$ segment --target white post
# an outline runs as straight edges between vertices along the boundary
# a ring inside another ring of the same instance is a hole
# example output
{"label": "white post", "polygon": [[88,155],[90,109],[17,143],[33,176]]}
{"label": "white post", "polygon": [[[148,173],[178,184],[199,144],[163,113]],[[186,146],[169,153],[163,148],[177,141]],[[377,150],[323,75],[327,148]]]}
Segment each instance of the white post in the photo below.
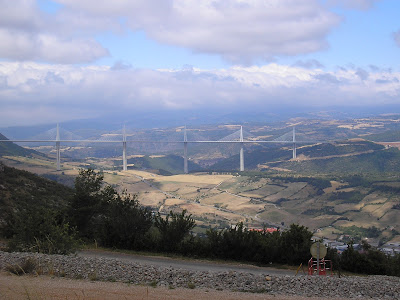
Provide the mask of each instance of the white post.
{"label": "white post", "polygon": [[187,136],[186,127],[185,125],[184,132],[184,173],[187,174],[188,174],[188,161],[187,144]]}
{"label": "white post", "polygon": [[61,170],[60,157],[60,139],[59,124],[57,123],[56,140],[56,149],[57,171],[59,171]]}
{"label": "white post", "polygon": [[296,142],[295,131],[295,127],[293,127],[293,159],[296,159],[297,155],[296,150]]}
{"label": "white post", "polygon": [[240,140],[241,144],[240,153],[240,170],[241,172],[244,171],[244,151],[243,147],[244,148],[243,138],[243,134],[242,125],[240,128]]}
{"label": "white post", "polygon": [[127,164],[126,147],[126,129],[124,124],[123,131],[123,158],[122,156],[123,162],[123,171],[127,171]]}

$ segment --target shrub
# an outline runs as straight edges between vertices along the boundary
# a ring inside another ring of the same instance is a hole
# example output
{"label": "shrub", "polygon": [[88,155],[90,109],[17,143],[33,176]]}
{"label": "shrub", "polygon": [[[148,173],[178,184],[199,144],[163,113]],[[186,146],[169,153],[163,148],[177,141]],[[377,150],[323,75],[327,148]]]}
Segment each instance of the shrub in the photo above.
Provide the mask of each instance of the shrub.
{"label": "shrub", "polygon": [[21,264],[17,264],[11,265],[6,266],[6,270],[11,273],[19,276],[22,275],[31,273],[35,271],[37,266],[37,265],[36,261],[32,258],[26,258]]}
{"label": "shrub", "polygon": [[101,242],[104,246],[115,247],[138,250],[144,249],[148,240],[146,234],[152,226],[153,219],[152,212],[148,209],[141,206],[137,199],[137,195],[130,195],[123,191],[122,196],[115,194],[113,198],[108,199],[106,203],[103,204],[104,208],[102,215],[102,221],[100,221],[99,238]]}
{"label": "shrub", "polygon": [[75,252],[79,247],[79,242],[76,231],[65,222],[61,213],[49,208],[41,207],[34,208],[30,207],[25,210],[20,211],[15,214],[11,230],[13,236],[8,245],[9,250],[14,251],[18,251],[37,252],[51,254],[66,254]]}
{"label": "shrub", "polygon": [[155,227],[159,230],[160,234],[160,240],[159,249],[163,251],[175,251],[180,249],[183,241],[185,237],[189,235],[190,230],[194,228],[195,222],[191,215],[186,215],[187,211],[183,210],[180,214],[171,212],[164,219],[159,213],[155,218]]}

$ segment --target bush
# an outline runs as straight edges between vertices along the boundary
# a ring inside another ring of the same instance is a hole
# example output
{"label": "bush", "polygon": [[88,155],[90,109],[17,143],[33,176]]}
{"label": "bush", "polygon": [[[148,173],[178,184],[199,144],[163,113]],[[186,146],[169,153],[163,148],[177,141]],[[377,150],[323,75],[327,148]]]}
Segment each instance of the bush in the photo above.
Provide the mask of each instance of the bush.
{"label": "bush", "polygon": [[212,257],[245,261],[250,261],[265,264],[272,262],[277,263],[300,264],[298,263],[308,261],[310,255],[309,250],[311,243],[311,238],[312,234],[307,228],[293,224],[288,231],[282,233],[278,231],[271,233],[265,231],[257,231],[249,230],[244,227],[243,223],[239,223],[233,228],[223,230],[209,229],[207,232],[207,238],[202,241],[203,247],[197,247],[197,249],[203,251],[207,256]]}
{"label": "bush", "polygon": [[19,212],[14,215],[13,225],[11,225],[11,230],[13,236],[8,245],[9,250],[14,251],[39,252],[49,254],[67,254],[75,252],[79,247],[79,243],[76,231],[65,222],[63,216],[57,211],[45,207],[31,208],[31,207]]}
{"label": "bush", "polygon": [[141,206],[137,199],[137,195],[130,195],[125,192],[121,196],[116,193],[113,198],[108,199],[106,203],[103,204],[104,208],[98,237],[104,246],[138,250],[146,248],[148,240],[146,234],[152,225],[153,219],[152,212],[148,209]]}
{"label": "bush", "polygon": [[344,270],[356,273],[372,274],[381,275],[389,275],[400,276],[400,269],[399,265],[400,259],[400,255],[390,256],[374,248],[364,241],[362,243],[362,251],[360,252],[354,249],[353,244],[349,243],[348,247],[342,254],[340,258],[340,267]]}
{"label": "bush", "polygon": [[195,222],[191,215],[186,215],[187,211],[183,210],[180,214],[171,212],[163,219],[159,213],[155,218],[154,226],[158,229],[160,233],[160,237],[159,248],[162,251],[176,251],[181,249],[184,238],[188,236],[191,229],[193,229],[195,225]]}

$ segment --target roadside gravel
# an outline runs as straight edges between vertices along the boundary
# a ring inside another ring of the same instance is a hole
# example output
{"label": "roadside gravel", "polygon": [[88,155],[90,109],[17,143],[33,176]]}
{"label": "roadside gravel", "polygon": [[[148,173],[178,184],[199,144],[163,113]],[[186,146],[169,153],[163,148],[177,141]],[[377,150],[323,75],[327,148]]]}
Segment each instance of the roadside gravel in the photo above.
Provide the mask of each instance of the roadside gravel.
{"label": "roadside gravel", "polygon": [[223,291],[261,293],[272,296],[291,296],[333,298],[388,299],[400,299],[400,278],[387,276],[345,277],[328,276],[324,277],[308,276],[283,276],[266,274],[254,274],[247,272],[227,271],[223,272],[203,271],[193,271],[170,267],[165,267],[118,260],[113,258],[95,257],[85,257],[54,255],[48,255],[33,253],[14,253],[0,252],[0,269],[4,270],[7,265],[21,265],[25,259],[31,258],[35,260],[39,271],[44,274],[77,279],[89,279],[93,281],[114,281],[138,285],[156,286],[171,289],[179,288],[216,290]]}

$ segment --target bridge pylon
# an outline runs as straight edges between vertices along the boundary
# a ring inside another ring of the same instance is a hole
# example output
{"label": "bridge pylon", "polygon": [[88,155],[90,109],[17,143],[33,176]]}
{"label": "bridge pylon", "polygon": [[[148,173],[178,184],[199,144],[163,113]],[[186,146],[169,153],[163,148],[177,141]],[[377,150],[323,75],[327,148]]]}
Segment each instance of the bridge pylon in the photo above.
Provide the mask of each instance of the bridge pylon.
{"label": "bridge pylon", "polygon": [[187,138],[186,126],[185,124],[184,131],[184,173],[187,174],[188,174],[188,160],[187,143],[188,145]]}
{"label": "bridge pylon", "polygon": [[61,162],[60,147],[60,136],[59,125],[57,122],[56,137],[56,161],[57,161],[56,165],[57,171],[60,171],[61,169]]}
{"label": "bridge pylon", "polygon": [[127,158],[126,151],[127,147],[126,136],[126,128],[124,124],[123,129],[123,133],[122,131],[123,139],[123,153],[122,157],[123,163],[123,171],[127,171]]}
{"label": "bridge pylon", "polygon": [[293,160],[297,158],[296,140],[295,129],[295,125],[293,128]]}
{"label": "bridge pylon", "polygon": [[241,144],[240,153],[240,170],[241,172],[244,171],[244,145],[243,140],[244,142],[243,135],[243,130],[241,125],[240,130],[240,140]]}

